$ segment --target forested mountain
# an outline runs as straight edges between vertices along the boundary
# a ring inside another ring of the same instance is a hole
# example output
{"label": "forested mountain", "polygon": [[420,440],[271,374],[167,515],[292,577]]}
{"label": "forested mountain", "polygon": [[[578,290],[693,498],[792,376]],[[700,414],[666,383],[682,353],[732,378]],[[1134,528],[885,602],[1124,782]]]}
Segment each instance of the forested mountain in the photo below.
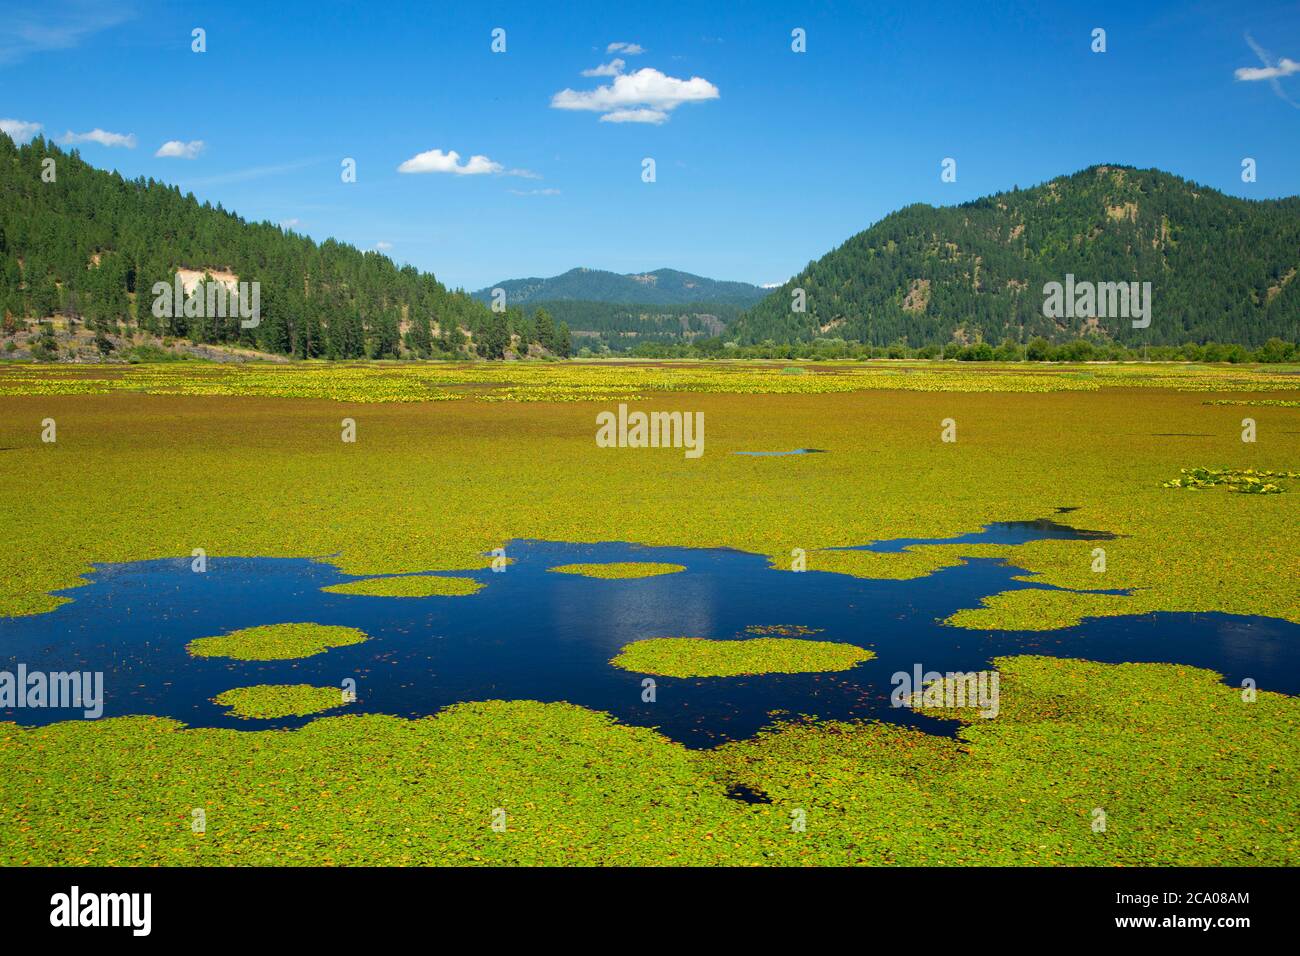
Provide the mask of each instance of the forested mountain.
{"label": "forested mountain", "polygon": [[475,299],[490,303],[493,288],[505,289],[507,304],[511,306],[554,300],[578,300],[621,304],[636,303],[647,305],[678,305],[702,303],[748,306],[763,298],[766,291],[749,283],[714,280],[670,269],[661,269],[646,273],[621,275],[612,272],[582,268],[576,268],[553,278],[531,278],[506,280],[474,293]]}
{"label": "forested mountain", "polygon": [[526,314],[534,314],[540,309],[547,311],[556,322],[563,322],[572,330],[574,347],[583,346],[596,351],[606,348],[617,353],[648,343],[667,345],[689,343],[701,338],[721,336],[741,313],[741,306],[728,304],[702,303],[686,305],[654,305],[630,303],[610,303],[581,300],[534,301],[523,308]]}
{"label": "forested mountain", "polygon": [[[228,343],[297,357],[388,358],[455,355],[471,348],[489,359],[524,350],[528,343],[567,355],[568,331],[549,322],[529,320],[519,309],[497,314],[462,292],[450,292],[432,275],[332,240],[320,243],[268,223],[252,223],[152,179],[126,180],[116,173],[97,169],[39,137],[21,148],[0,132],[0,319],[7,335],[31,320],[59,319],[113,335],[134,329],[205,343]],[[177,273],[189,274],[189,285],[222,278],[260,284],[260,323],[244,329],[238,317],[188,316],[178,307],[172,317],[157,317],[153,310],[155,282],[174,283]]]}
{"label": "forested mountain", "polygon": [[[953,207],[908,206],[852,238],[759,302],[764,290],[744,283],[720,282],[666,269],[635,276],[579,268],[551,279],[506,280],[507,313],[488,310],[491,288],[469,295],[447,289],[431,275],[331,240],[320,243],[268,223],[252,223],[160,182],[98,170],[40,137],[20,148],[0,132],[0,333],[11,337],[50,317],[108,338],[137,330],[198,343],[242,346],[295,357],[392,358],[568,352],[576,345],[622,349],[723,339],[749,344],[842,339],[876,346],[1027,342],[1036,335],[1060,343],[1081,337],[1136,346],[1214,341],[1257,346],[1274,337],[1292,342],[1300,336],[1300,198],[1264,201],[1240,200],[1157,170],[1104,166]],[[1150,328],[1134,329],[1128,317],[1045,317],[1044,286],[1069,275],[1079,282],[1151,282]],[[158,281],[173,285],[179,273],[190,293],[203,295],[203,282],[258,282],[261,322],[246,330],[236,316],[154,315],[152,290]],[[805,290],[806,312],[791,310],[793,290]]]}
{"label": "forested mountain", "polygon": [[[1160,171],[1115,166],[1095,166],[1032,188],[1012,190],[953,207],[909,206],[891,214],[815,262],[740,318],[728,336],[744,343],[808,341],[822,336],[881,345],[904,341],[909,345],[1017,341],[1039,336],[1058,342],[1083,336],[1132,344],[1218,341],[1257,346],[1274,336],[1293,342],[1300,327],[1300,197],[1262,201],[1241,200]],[[1088,282],[1151,282],[1151,326],[1135,330],[1127,317],[1050,319],[1043,314],[1045,283],[1065,282],[1067,274]],[[793,311],[794,289],[806,292],[806,312]]]}

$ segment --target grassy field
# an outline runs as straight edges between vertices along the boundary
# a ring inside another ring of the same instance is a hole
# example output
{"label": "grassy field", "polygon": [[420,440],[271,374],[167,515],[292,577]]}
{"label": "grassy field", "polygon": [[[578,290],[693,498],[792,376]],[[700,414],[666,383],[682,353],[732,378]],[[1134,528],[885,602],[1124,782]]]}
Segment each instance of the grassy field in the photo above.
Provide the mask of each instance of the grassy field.
{"label": "grassy field", "polygon": [[[809,568],[890,579],[920,576],[970,555],[999,555],[1064,589],[1132,589],[1128,597],[1034,590],[996,594],[948,623],[978,629],[1068,626],[1086,616],[1200,610],[1300,619],[1300,479],[1278,479],[1279,494],[1243,494],[1227,485],[1165,487],[1187,468],[1300,472],[1300,377],[1293,368],[1045,367],[902,363],[822,364],[789,374],[779,365],[537,365],[0,368],[0,614],[34,614],[54,608],[92,563],[184,556],[324,556],[350,574],[372,575],[487,567],[490,551],[522,538],[743,548],[787,569],[799,548]],[[573,706],[502,701],[465,704],[428,720],[326,716],[297,731],[190,730],[148,717],[0,731],[0,862],[624,862],[1294,863],[1299,802],[1296,699],[1266,693],[1249,705],[1209,673],[1165,665],[1107,665],[1020,657],[1003,659],[1003,713],[948,740],[884,725],[789,724],[764,737],[701,753]],[[622,400],[647,410],[704,412],[706,453],[687,460],[679,449],[597,448],[594,416]],[[895,554],[818,550],[897,537],[950,537],[996,522],[1059,516],[1073,526],[1119,534],[1115,541],[1042,541],[1018,546],[930,545]],[[736,781],[767,793],[774,802],[750,807],[724,795]],[[768,458],[732,454],[810,447],[826,454]],[[190,833],[193,807],[207,807],[208,834]],[[503,834],[487,825],[499,806],[511,822]],[[1256,442],[1242,442],[1242,418],[1256,421]],[[789,829],[795,809],[807,811],[806,833]],[[57,423],[57,442],[41,442],[45,419]],[[1089,826],[1096,808],[1111,822],[1101,834]],[[955,422],[956,442],[941,441],[945,418]],[[345,418],[354,421],[356,442],[341,441]],[[1106,549],[1105,572],[1094,571],[1096,546]]]}

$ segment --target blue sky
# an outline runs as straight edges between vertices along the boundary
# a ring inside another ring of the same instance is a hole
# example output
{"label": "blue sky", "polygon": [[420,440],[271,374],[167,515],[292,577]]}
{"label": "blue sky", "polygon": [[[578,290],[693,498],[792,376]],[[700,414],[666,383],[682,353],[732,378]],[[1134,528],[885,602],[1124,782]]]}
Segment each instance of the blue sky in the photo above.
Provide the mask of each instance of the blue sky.
{"label": "blue sky", "polygon": [[[433,272],[449,285],[475,289],[504,278],[553,275],[579,265],[625,272],[671,267],[722,279],[777,283],[891,211],[912,202],[948,204],[1105,162],[1162,168],[1236,195],[1264,198],[1300,194],[1300,3],[673,3],[303,3],[295,0],[193,4],[117,0],[0,2],[0,120],[55,138],[104,131],[78,143],[83,158],[98,166],[163,179],[250,218],[286,223],[320,241],[331,236]],[[1258,161],[1258,182],[1241,182],[1242,157]],[[943,158],[957,159],[957,182],[939,181]],[[791,29],[806,30],[807,53],[791,52]],[[342,183],[340,162],[356,159],[357,182]],[[1106,29],[1106,53],[1091,52],[1093,28]],[[453,150],[461,171],[399,172],[399,166],[446,170]],[[206,29],[207,52],[190,50],[195,27]],[[491,52],[493,29],[505,29],[506,53]],[[641,182],[645,157],[655,159],[657,182]],[[1238,69],[1265,70],[1275,78],[1236,79]],[[603,65],[610,76],[581,75]]]}

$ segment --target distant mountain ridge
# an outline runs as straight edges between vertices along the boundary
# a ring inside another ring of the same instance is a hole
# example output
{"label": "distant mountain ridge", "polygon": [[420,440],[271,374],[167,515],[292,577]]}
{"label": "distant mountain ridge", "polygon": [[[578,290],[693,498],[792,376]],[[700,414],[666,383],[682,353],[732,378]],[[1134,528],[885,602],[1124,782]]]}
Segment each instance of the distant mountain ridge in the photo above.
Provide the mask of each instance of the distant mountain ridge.
{"label": "distant mountain ridge", "polygon": [[[1294,340],[1300,324],[1300,196],[1270,201],[1239,199],[1159,170],[1100,164],[1028,189],[1016,189],[955,206],[910,205],[892,213],[816,261],[735,321],[727,334],[742,344],[836,338],[881,346],[905,340],[911,346],[1025,341],[1038,335],[1056,343],[1086,336],[1130,345],[1226,342],[1258,347],[1271,337]],[[1127,316],[1052,318],[1043,314],[1046,283],[1067,283],[1067,276],[1093,283],[1150,282],[1153,290],[1150,327],[1135,328]],[[805,311],[793,309],[797,289],[804,290]]]}
{"label": "distant mountain ridge", "polygon": [[762,299],[768,292],[756,285],[735,281],[719,281],[667,268],[644,273],[620,274],[602,270],[576,268],[552,278],[526,278],[505,280],[473,293],[475,299],[487,303],[492,302],[492,289],[505,289],[507,306],[511,307],[544,301],[569,300],[611,303],[636,303],[644,305],[684,305],[702,303],[750,306]]}

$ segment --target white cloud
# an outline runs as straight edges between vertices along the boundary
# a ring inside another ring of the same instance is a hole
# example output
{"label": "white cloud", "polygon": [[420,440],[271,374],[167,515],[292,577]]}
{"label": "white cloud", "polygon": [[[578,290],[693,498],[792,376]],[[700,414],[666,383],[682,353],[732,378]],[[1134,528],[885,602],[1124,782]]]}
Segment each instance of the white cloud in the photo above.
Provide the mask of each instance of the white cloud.
{"label": "white cloud", "polygon": [[131,149],[135,148],[137,141],[134,134],[119,134],[96,128],[88,132],[80,133],[66,132],[61,141],[65,144],[76,144],[88,142],[93,142],[108,147],[123,147]]}
{"label": "white cloud", "polygon": [[416,155],[399,165],[398,171],[402,173],[453,173],[459,175],[479,175],[503,172],[503,166],[482,155],[472,155],[465,164],[461,165],[459,152],[452,150],[444,153],[441,149],[433,149]]}
{"label": "white cloud", "polygon": [[530,196],[534,195],[541,196],[551,196],[560,195],[561,191],[556,188],[543,188],[539,189],[523,190],[512,189],[508,191],[515,196]]}
{"label": "white cloud", "polygon": [[155,157],[166,157],[193,160],[205,149],[205,142],[201,140],[190,141],[188,144],[181,141],[173,140],[164,143],[155,153]]}
{"label": "white cloud", "polygon": [[387,251],[392,249],[394,245],[390,242],[384,241],[376,241],[376,249],[380,251]]}
{"label": "white cloud", "polygon": [[771,283],[766,283],[760,284],[760,288],[767,289],[773,289],[782,287],[785,283],[783,282],[773,282]]}
{"label": "white cloud", "polygon": [[41,131],[43,124],[15,119],[0,119],[0,130],[6,134],[16,143],[21,144],[28,141]]}
{"label": "white cloud", "polygon": [[635,109],[618,109],[600,116],[600,122],[629,123],[645,123],[657,125],[661,124],[669,118],[666,111],[644,108]]}
{"label": "white cloud", "polygon": [[1237,80],[1244,81],[1256,81],[1287,76],[1300,71],[1300,63],[1287,58],[1282,58],[1276,66],[1270,66],[1255,68],[1240,68],[1235,71],[1234,75]]}
{"label": "white cloud", "polygon": [[644,53],[644,48],[638,44],[626,42],[618,41],[607,44],[606,55],[611,54],[616,52],[620,52],[626,55],[638,55]]}
{"label": "white cloud", "polygon": [[602,112],[608,114],[601,121],[661,123],[667,119],[667,113],[683,103],[705,101],[718,98],[720,94],[715,85],[700,76],[684,80],[668,76],[657,69],[645,68],[617,76],[612,83],[587,91],[563,90],[553,96],[551,106],[557,109]]}
{"label": "white cloud", "polygon": [[615,58],[611,62],[589,69],[581,71],[581,75],[585,77],[593,77],[616,76],[622,73],[625,66],[625,61],[620,58]]}
{"label": "white cloud", "polygon": [[542,179],[540,175],[528,169],[516,168],[506,169],[500,164],[483,155],[472,155],[466,163],[461,163],[460,154],[454,150],[444,152],[440,149],[433,149],[416,155],[400,164],[397,170],[402,173],[450,173],[458,175],[481,175],[490,174],[532,179]]}
{"label": "white cloud", "polygon": [[281,228],[288,229],[292,229],[297,227],[301,224],[301,220],[297,218],[290,218],[280,222],[279,224]]}
{"label": "white cloud", "polygon": [[1300,104],[1287,95],[1280,82],[1279,78],[1300,72],[1300,63],[1284,57],[1277,64],[1273,63],[1270,55],[1247,32],[1245,39],[1252,50],[1264,65],[1256,68],[1238,68],[1233,75],[1239,81],[1254,81],[1267,80],[1276,96],[1296,108],[1300,108]]}

